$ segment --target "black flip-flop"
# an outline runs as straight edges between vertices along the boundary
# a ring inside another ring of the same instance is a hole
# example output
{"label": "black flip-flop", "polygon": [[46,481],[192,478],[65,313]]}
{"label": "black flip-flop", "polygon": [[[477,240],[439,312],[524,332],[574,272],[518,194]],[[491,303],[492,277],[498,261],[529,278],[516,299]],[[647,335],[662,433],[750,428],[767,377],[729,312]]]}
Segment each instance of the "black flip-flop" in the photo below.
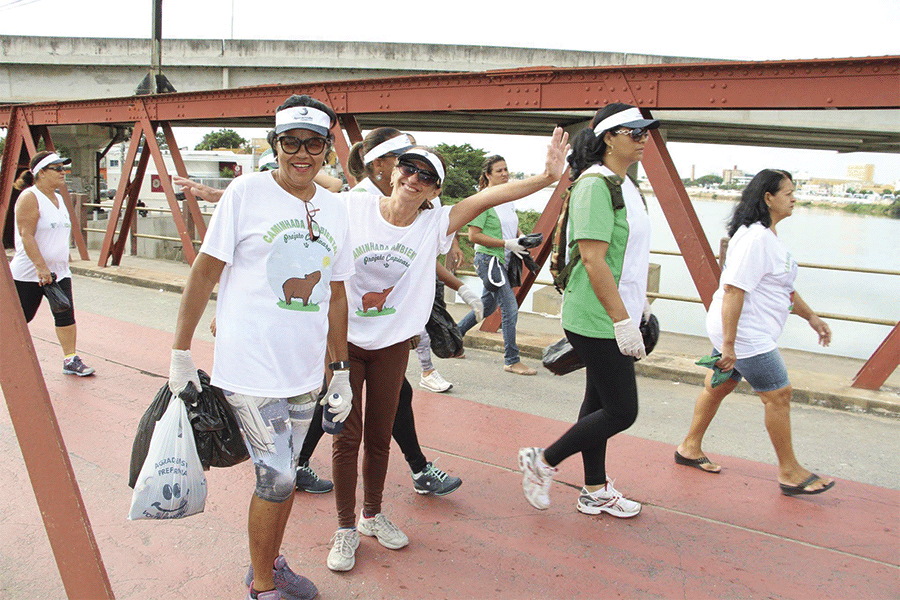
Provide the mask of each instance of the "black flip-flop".
{"label": "black flip-flop", "polygon": [[797,485],[779,484],[782,494],[788,496],[807,495],[818,494],[826,491],[834,486],[834,481],[818,489],[812,490],[805,490],[809,485],[821,479],[822,478],[813,472],[806,480]]}
{"label": "black flip-flop", "polygon": [[707,464],[712,464],[710,460],[706,456],[696,459],[690,459],[683,456],[676,450],[674,454],[675,463],[682,465],[696,468],[704,472],[714,474],[719,474],[722,470],[714,471],[705,469],[702,465]]}

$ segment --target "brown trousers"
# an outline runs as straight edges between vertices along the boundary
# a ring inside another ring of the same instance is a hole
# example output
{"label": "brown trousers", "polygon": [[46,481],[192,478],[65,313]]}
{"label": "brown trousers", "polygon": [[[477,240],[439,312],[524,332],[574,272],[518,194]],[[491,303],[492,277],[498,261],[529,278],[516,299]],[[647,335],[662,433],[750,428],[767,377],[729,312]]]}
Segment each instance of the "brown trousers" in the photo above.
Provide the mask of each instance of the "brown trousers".
{"label": "brown trousers", "polygon": [[[376,350],[366,350],[349,343],[350,379],[353,395],[351,412],[344,423],[343,430],[333,439],[333,468],[334,488],[339,528],[350,528],[356,526],[356,489],[358,474],[358,459],[360,444],[364,437],[362,472],[364,492],[364,513],[370,517],[381,512],[382,495],[388,466],[393,423],[397,411],[400,389],[404,378],[409,355],[409,341],[404,341],[388,347]],[[361,400],[365,383],[365,401]]]}

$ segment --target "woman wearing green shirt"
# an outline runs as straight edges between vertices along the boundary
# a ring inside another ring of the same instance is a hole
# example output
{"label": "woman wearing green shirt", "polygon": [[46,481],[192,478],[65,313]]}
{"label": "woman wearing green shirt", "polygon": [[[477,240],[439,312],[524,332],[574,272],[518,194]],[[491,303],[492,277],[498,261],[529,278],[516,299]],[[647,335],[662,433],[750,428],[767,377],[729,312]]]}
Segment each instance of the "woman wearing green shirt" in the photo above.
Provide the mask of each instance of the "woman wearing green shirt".
{"label": "woman wearing green shirt", "polygon": [[646,290],[649,255],[650,222],[642,195],[627,174],[627,169],[641,160],[650,129],[660,126],[657,120],[644,119],[638,108],[616,102],[598,111],[588,127],[576,136],[569,160],[571,178],[576,181],[570,195],[567,240],[575,240],[581,255],[568,280],[563,297],[562,324],[568,339],[586,367],[586,389],[578,420],[562,437],[546,448],[521,448],[518,457],[527,501],[542,511],[550,506],[549,490],[557,465],[570,456],[581,452],[584,466],[584,484],[577,502],[577,510],[588,515],[606,512],[617,517],[636,517],[642,505],[626,498],[614,488],[605,468],[607,439],[633,425],[638,409],[634,361],[646,355],[638,325],[644,313],[649,313]]}
{"label": "woman wearing green shirt", "polygon": [[[516,338],[518,305],[507,275],[508,254],[514,252],[520,255],[526,251],[518,242],[521,232],[518,227],[518,217],[512,202],[486,210],[468,224],[468,238],[475,246],[474,264],[483,284],[482,302],[484,307],[484,317],[490,316],[499,305],[502,313],[502,329],[505,351],[504,355],[505,371],[521,375],[536,375],[536,370],[521,364]],[[505,159],[497,154],[485,159],[479,181],[479,189],[506,184],[509,179],[509,173]],[[457,325],[463,336],[479,322],[475,312],[471,310]]]}

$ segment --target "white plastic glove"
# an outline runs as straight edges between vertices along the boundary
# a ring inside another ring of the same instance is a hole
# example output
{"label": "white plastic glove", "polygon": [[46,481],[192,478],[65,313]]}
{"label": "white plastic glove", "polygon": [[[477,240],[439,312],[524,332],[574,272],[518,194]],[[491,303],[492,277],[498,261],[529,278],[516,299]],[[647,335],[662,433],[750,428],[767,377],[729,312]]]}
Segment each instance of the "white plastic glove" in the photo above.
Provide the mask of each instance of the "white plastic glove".
{"label": "white plastic glove", "polygon": [[190,350],[181,350],[173,349],[171,354],[169,380],[168,385],[171,392],[176,397],[190,385],[193,384],[197,393],[201,392],[201,385],[197,370],[192,360]]}
{"label": "white plastic glove", "polygon": [[482,301],[474,292],[463,283],[457,291],[460,296],[463,300],[475,313],[476,322],[482,321],[484,309]]}
{"label": "white plastic glove", "polygon": [[520,257],[527,252],[526,248],[519,243],[519,238],[513,238],[504,240],[504,248],[508,251],[514,253]]}
{"label": "white plastic glove", "polygon": [[639,359],[646,357],[646,353],[641,333],[637,325],[635,325],[629,317],[625,319],[614,323],[614,328],[615,338],[620,351],[623,355],[630,356]]}
{"label": "white plastic glove", "polygon": [[[327,392],[319,403],[335,415],[333,420],[336,422],[342,422],[346,419],[350,412],[352,407],[352,391],[349,379],[349,370],[339,370],[333,372],[333,376],[328,388]],[[341,398],[341,404],[336,407],[329,407],[329,398],[331,398],[336,394]]]}
{"label": "white plastic glove", "polygon": [[649,300],[645,298],[645,304],[643,309],[642,318],[642,324],[648,321],[652,313],[651,306]]}

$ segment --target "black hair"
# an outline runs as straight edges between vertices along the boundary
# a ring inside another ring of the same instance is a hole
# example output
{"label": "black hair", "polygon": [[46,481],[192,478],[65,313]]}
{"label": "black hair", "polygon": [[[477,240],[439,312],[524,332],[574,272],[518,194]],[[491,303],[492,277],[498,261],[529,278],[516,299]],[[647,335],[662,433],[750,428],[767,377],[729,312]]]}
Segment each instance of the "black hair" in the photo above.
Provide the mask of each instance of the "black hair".
{"label": "black hair", "polygon": [[595,164],[601,164],[606,151],[605,130],[598,136],[593,129],[605,118],[633,107],[623,103],[612,103],[597,111],[591,121],[589,126],[578,133],[572,141],[572,151],[567,159],[570,166],[570,178],[574,181],[586,170]]}
{"label": "black hair", "polygon": [[395,138],[403,133],[397,129],[389,127],[382,127],[371,131],[366,136],[362,142],[356,142],[350,149],[348,160],[348,169],[351,175],[357,179],[360,179],[366,176],[371,176],[371,163],[366,164],[364,160],[365,154],[380,144],[386,141]]}
{"label": "black hair", "polygon": [[791,175],[788,171],[773,169],[764,169],[755,175],[743,190],[740,198],[727,225],[727,234],[731,238],[742,225],[749,225],[758,222],[767,228],[771,226],[771,214],[765,200],[766,193],[776,195],[785,179],[794,182]]}
{"label": "black hair", "polygon": [[499,155],[490,155],[485,158],[482,164],[481,171],[478,182],[479,190],[482,190],[488,187],[488,180],[487,175],[492,172],[493,165],[499,162],[505,162],[505,158]]}

